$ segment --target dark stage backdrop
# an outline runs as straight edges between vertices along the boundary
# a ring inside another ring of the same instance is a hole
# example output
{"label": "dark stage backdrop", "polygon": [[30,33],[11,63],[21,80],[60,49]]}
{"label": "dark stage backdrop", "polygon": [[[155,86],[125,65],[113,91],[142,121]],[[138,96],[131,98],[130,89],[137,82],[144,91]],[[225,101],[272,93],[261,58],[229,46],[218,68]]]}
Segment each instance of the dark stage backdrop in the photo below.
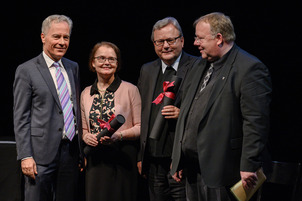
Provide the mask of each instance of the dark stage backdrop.
{"label": "dark stage backdrop", "polygon": [[7,1],[1,7],[1,72],[2,104],[2,111],[0,139],[13,139],[13,97],[12,93],[14,73],[18,65],[40,54],[42,50],[40,37],[42,21],[51,14],[64,14],[70,17],[74,23],[71,38],[71,43],[66,57],[79,63],[81,71],[81,85],[82,89],[95,81],[95,74],[89,71],[87,63],[90,51],[95,43],[102,41],[109,41],[115,43],[121,49],[122,57],[122,70],[120,74],[121,78],[136,85],[141,64],[157,59],[150,37],[153,24],[158,20],[168,16],[177,18],[183,29],[185,40],[184,50],[191,54],[199,56],[197,48],[193,46],[194,29],[192,25],[195,19],[210,12],[219,11],[230,16],[234,24],[237,37],[236,43],[242,48],[256,56],[266,64],[270,70],[273,82],[272,122],[269,143],[273,159],[284,161],[301,161],[302,146],[301,129],[302,122],[301,113],[302,70],[300,45],[301,41],[300,32],[301,19],[300,14],[301,2],[291,0],[271,3],[266,1],[223,1],[161,0],[152,0],[130,1],[125,0],[87,1]]}

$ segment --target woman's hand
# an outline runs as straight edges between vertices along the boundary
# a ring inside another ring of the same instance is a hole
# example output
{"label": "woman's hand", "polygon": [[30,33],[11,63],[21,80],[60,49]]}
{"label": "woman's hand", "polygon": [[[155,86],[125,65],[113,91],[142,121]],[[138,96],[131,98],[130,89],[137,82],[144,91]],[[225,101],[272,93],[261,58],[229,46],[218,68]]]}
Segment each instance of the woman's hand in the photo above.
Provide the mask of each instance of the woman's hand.
{"label": "woman's hand", "polygon": [[94,147],[98,145],[98,141],[96,137],[97,136],[90,133],[88,133],[84,135],[83,139],[86,144]]}
{"label": "woman's hand", "polygon": [[100,142],[101,144],[105,145],[109,145],[115,142],[120,141],[121,141],[121,132],[115,132],[111,137],[107,136],[101,137]]}

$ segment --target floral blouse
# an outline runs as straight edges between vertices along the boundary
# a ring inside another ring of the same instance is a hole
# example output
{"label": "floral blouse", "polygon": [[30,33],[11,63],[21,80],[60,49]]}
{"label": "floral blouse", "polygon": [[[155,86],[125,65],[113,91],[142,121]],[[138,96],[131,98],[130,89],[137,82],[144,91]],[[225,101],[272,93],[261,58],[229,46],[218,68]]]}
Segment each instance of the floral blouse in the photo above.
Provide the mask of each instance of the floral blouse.
{"label": "floral blouse", "polygon": [[100,119],[107,122],[111,118],[112,114],[115,114],[114,93],[118,88],[121,83],[121,79],[120,78],[116,76],[115,80],[113,82],[106,90],[103,96],[99,93],[97,86],[97,81],[92,85],[90,94],[95,96],[94,97],[94,98],[92,106],[89,115],[89,119],[91,131],[92,134],[97,134],[102,131],[100,124],[97,119]]}

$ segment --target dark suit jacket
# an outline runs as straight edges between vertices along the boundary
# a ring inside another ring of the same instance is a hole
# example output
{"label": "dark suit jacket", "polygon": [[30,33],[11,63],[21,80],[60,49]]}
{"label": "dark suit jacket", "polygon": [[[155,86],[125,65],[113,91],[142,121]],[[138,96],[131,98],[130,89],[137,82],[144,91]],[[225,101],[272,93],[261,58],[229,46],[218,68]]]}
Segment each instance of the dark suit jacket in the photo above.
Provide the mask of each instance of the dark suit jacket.
{"label": "dark suit jacket", "polygon": [[[57,154],[62,137],[64,122],[62,108],[57,93],[55,85],[43,56],[41,53],[40,55],[18,66],[15,75],[14,88],[14,128],[17,150],[18,160],[27,157],[32,156],[38,165],[45,165],[51,163]],[[72,90],[73,105],[76,118],[77,129],[78,133],[77,137],[80,139],[82,134],[79,104],[79,69],[78,64],[65,58],[62,58],[62,62],[67,72]]]}
{"label": "dark suit jacket", "polygon": [[[162,60],[158,59],[154,61],[143,65],[140,72],[140,76],[138,82],[138,87],[141,95],[142,101],[141,127],[140,142],[140,149],[138,157],[138,161],[142,161],[143,162],[148,135],[149,125],[149,121],[151,112],[151,108],[153,99],[153,94],[155,90],[156,84],[158,78],[159,72],[161,69],[161,61]],[[177,72],[177,76],[184,78],[197,59],[197,57],[192,56],[188,54],[183,51],[180,60]],[[178,96],[176,95],[175,105],[179,104],[178,103]]]}
{"label": "dark suit jacket", "polygon": [[[246,171],[255,172],[262,164],[261,154],[264,149],[269,131],[269,112],[271,97],[271,82],[269,72],[265,65],[256,58],[234,45],[227,59],[226,63],[223,67],[209,97],[207,105],[204,112],[200,114],[200,118],[194,120],[195,123],[199,125],[197,133],[197,149],[200,168],[205,184],[211,187],[226,186],[231,185],[240,180],[240,171]],[[172,174],[178,169],[181,161],[181,149],[186,119],[206,65],[206,61],[202,60],[200,63],[193,67],[184,82],[181,108],[176,128],[174,146],[172,156]]]}

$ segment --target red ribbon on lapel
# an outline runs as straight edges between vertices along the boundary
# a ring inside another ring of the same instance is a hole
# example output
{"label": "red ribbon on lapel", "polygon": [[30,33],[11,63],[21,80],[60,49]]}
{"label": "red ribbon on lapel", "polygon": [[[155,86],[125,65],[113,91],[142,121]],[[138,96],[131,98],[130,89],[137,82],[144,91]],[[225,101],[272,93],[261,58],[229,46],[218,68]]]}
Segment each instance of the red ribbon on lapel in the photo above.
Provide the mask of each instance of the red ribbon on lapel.
{"label": "red ribbon on lapel", "polygon": [[167,81],[164,81],[163,84],[163,92],[158,95],[158,96],[152,103],[158,104],[163,102],[164,95],[165,96],[169,98],[174,99],[175,99],[175,94],[172,92],[167,92],[167,91],[169,88],[174,86],[174,82],[176,81],[171,82],[171,83]]}
{"label": "red ribbon on lapel", "polygon": [[107,129],[110,133],[114,133],[115,131],[112,127],[111,129],[110,122],[115,118],[115,114],[112,114],[109,120],[108,121],[108,122],[105,121],[101,119],[97,119],[97,120],[100,124],[101,129],[107,128]]}

